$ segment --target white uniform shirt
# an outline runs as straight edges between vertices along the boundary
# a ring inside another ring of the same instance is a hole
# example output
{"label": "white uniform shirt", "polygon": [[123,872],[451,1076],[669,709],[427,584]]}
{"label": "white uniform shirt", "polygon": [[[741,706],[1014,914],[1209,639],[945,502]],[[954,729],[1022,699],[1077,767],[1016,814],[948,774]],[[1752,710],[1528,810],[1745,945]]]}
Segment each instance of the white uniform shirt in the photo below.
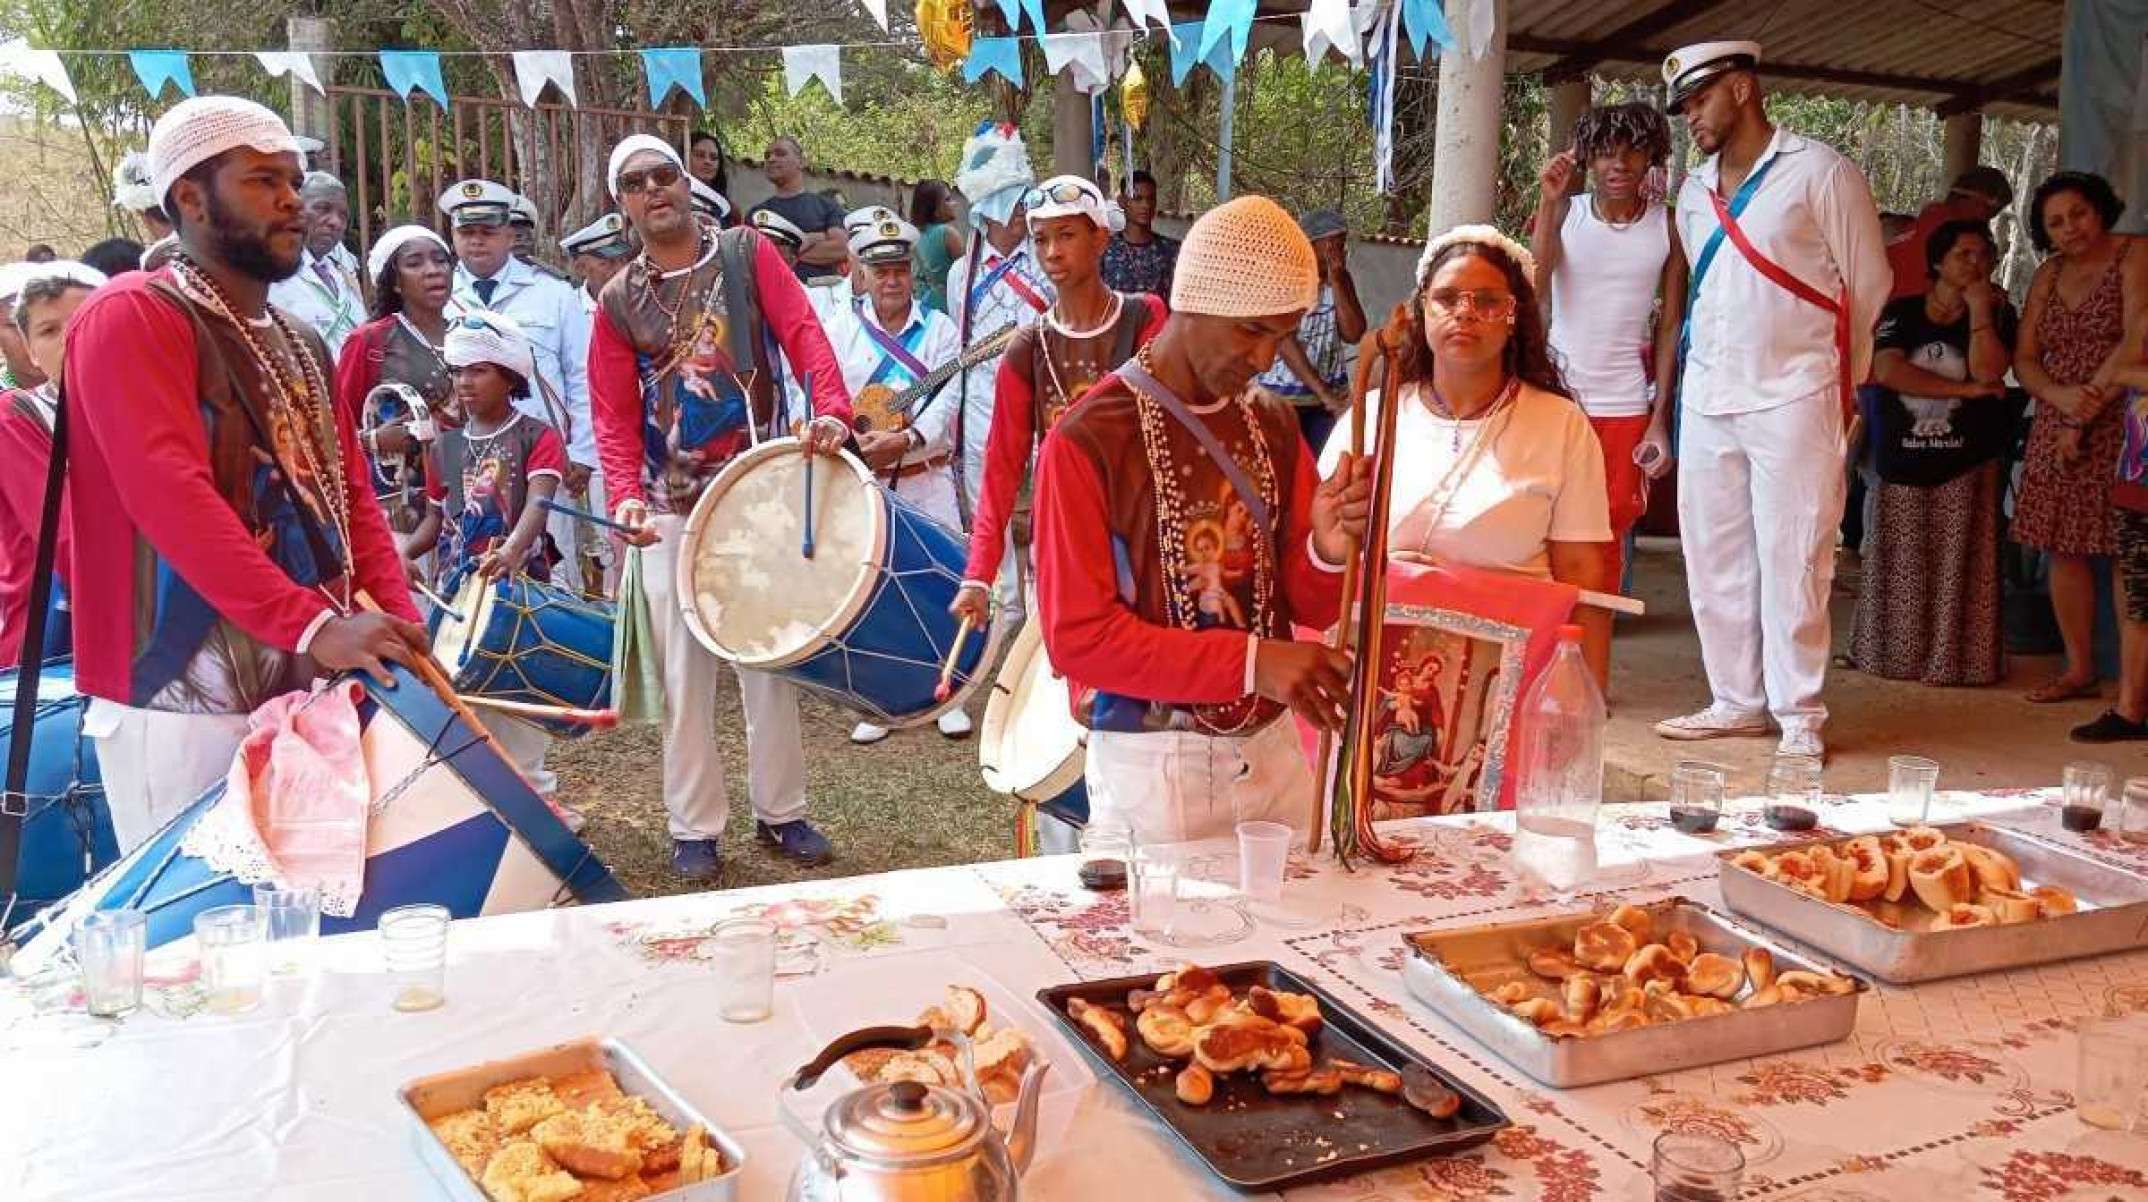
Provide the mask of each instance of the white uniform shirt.
{"label": "white uniform shirt", "polygon": [[1664,206],[1652,201],[1631,225],[1613,226],[1597,216],[1590,193],[1572,199],[1560,231],[1560,252],[1550,279],[1551,317],[1549,337],[1566,381],[1589,416],[1605,418],[1644,416],[1649,413],[1651,390],[1644,367],[1663,268],[1670,254],[1670,223]]}
{"label": "white uniform shirt", "polygon": [[351,332],[367,319],[367,310],[350,253],[340,245],[318,259],[310,250],[303,251],[300,267],[294,275],[270,285],[269,302],[312,327],[322,338],[333,361]]}
{"label": "white uniform shirt", "polygon": [[[891,358],[866,330],[867,323],[884,330],[870,301],[862,300],[824,324],[842,370],[847,390],[854,399],[873,379],[885,359]],[[895,336],[928,371],[954,359],[959,352],[959,334],[953,322],[946,315],[913,301],[906,324]],[[916,416],[912,426],[924,444],[904,455],[903,464],[922,463],[951,449],[953,405],[951,382],[936,400]],[[917,379],[898,361],[877,381],[900,393]],[[911,337],[922,326],[922,332],[913,346]]]}
{"label": "white uniform shirt", "polygon": [[[1008,325],[1030,326],[1042,315],[1022,294],[1022,287],[1049,305],[1056,294],[1026,240],[1007,256],[973,234],[971,250],[982,249],[983,256],[972,280],[969,253],[953,261],[947,279],[948,314],[960,335],[972,288],[978,293],[974,315],[969,321],[968,338],[971,343],[983,340]],[[997,372],[1003,356],[995,356],[965,370],[937,404],[961,403],[963,452],[960,468],[965,493],[973,504],[982,480],[985,452],[996,395]],[[987,288],[984,284],[1004,258],[1014,259],[1014,264]]]}
{"label": "white uniform shirt", "polygon": [[[1860,169],[1829,146],[1779,128],[1751,171],[1769,171],[1737,222],[1757,250],[1830,299],[1849,291],[1852,381],[1863,381],[1871,363],[1874,325],[1893,285],[1874,202]],[[1761,411],[1835,391],[1839,385],[1833,316],[1760,275],[1726,235],[1689,310],[1689,339],[1681,385],[1681,403],[1693,412],[1711,416]],[[1704,246],[1720,227],[1707,193],[1717,184],[1720,158],[1715,155],[1686,177],[1675,211],[1684,251],[1697,274]]]}
{"label": "white uniform shirt", "polygon": [[[581,297],[587,291],[511,257],[494,278],[499,281],[488,305],[479,299],[471,272],[459,263],[454,272],[450,317],[471,309],[488,309],[516,319],[532,342],[537,371],[567,410],[570,428],[561,432],[570,461],[594,469],[598,462],[589,408],[587,360],[593,320]],[[556,417],[533,387],[533,395],[515,400],[518,410],[556,426]]]}

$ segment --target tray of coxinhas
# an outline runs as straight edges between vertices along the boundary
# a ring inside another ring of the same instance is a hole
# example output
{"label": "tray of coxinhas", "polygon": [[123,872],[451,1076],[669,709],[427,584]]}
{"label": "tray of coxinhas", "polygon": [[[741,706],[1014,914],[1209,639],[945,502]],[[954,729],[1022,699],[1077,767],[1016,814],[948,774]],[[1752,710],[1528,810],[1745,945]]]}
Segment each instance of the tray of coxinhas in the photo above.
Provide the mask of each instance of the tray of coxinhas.
{"label": "tray of coxinhas", "polygon": [[502,1060],[434,1075],[406,1084],[398,1093],[412,1120],[419,1154],[450,1197],[469,1202],[732,1202],[744,1161],[742,1148],[715,1128],[618,1040],[589,1038]]}
{"label": "tray of coxinhas", "polygon": [[1406,1160],[1457,1152],[1489,1139],[1509,1122],[1495,1105],[1304,979],[1269,961],[1210,968],[1187,965],[1169,973],[1046,988],[1037,997],[1091,1058],[1128,1088],[1142,1105],[1221,1180],[1241,1191],[1279,1190]]}
{"label": "tray of coxinhas", "polygon": [[2138,947],[2148,927],[2148,880],[2036,838],[1979,822],[1910,828],[1827,843],[1784,845],[1721,853],[1720,888],[1728,907],[1889,983],[1908,983],[2030,965]]}
{"label": "tray of coxinhas", "polygon": [[1411,992],[1436,1012],[1545,1085],[1568,1088],[1756,1056],[1843,1039],[1854,1027],[1862,983],[1812,961],[1696,902],[1673,898],[1640,906],[1406,935],[1405,980]]}

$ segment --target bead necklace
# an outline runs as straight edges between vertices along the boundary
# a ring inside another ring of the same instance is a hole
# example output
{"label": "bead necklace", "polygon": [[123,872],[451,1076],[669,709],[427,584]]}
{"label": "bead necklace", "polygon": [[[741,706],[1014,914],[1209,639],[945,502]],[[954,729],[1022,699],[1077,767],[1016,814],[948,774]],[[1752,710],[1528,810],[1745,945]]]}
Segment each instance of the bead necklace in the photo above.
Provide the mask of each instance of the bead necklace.
{"label": "bead necklace", "polygon": [[[273,352],[258,338],[250,322],[241,317],[217,283],[183,250],[174,253],[170,266],[182,285],[237,331],[263,380],[272,386],[268,396],[271,430],[287,429],[292,437],[282,440],[271,438],[270,454],[280,455],[285,449],[275,443],[287,442],[298,458],[300,468],[313,483],[312,494],[333,528],[340,545],[342,596],[339,600],[317,585],[347,613],[351,610],[356,583],[349,497],[340,454],[335,453],[332,437],[325,447],[318,441],[327,427],[323,401],[331,394],[316,359],[300,350],[293,365],[289,348],[303,348],[304,342],[273,305],[267,309],[268,321],[280,335],[281,345]],[[295,486],[299,483],[288,463],[282,468]]]}
{"label": "bead necklace", "polygon": [[1509,378],[1491,403],[1475,419],[1460,418],[1432,383],[1426,382],[1425,392],[1435,413],[1450,422],[1450,453],[1460,452],[1462,424],[1466,421],[1477,421],[1480,429],[1508,405],[1518,391],[1519,379]]}
{"label": "bead necklace", "polygon": [[[1056,332],[1069,343],[1091,339],[1114,328],[1123,313],[1123,296],[1114,290],[1106,318],[1096,326],[1086,331],[1073,331],[1064,326],[1057,318],[1057,303],[1045,316],[1044,329],[1040,330],[1039,353],[1058,409],[1062,409],[1095,382],[1095,376],[1085,381],[1077,381],[1078,389],[1070,389],[1058,371],[1057,357],[1053,352],[1050,335]],[[1051,402],[1040,398],[1040,412],[1050,413],[1055,407]],[[1043,432],[1040,424],[1039,438]]]}
{"label": "bead necklace", "polygon": [[[1189,630],[1198,629],[1199,599],[1191,582],[1179,568],[1187,545],[1188,503],[1166,431],[1167,418],[1161,403],[1134,383],[1127,383],[1136,400],[1144,449],[1152,478],[1155,510],[1154,522],[1168,615],[1173,626]],[[1276,576],[1272,531],[1258,531],[1254,540],[1254,609],[1250,618],[1252,633],[1262,638],[1279,637],[1273,600]],[[1246,393],[1233,397],[1254,448],[1255,488],[1272,515],[1278,511],[1280,500],[1275,471],[1259,419]],[[1192,706],[1197,722],[1217,735],[1233,735],[1250,728],[1263,718],[1263,699],[1253,694],[1232,703]],[[1135,359],[1153,377],[1150,347],[1143,347]]]}
{"label": "bead necklace", "polygon": [[1634,227],[1647,215],[1648,205],[1644,199],[1635,217],[1622,222],[1613,220],[1605,216],[1596,196],[1592,193],[1588,199],[1591,212],[1598,222],[1616,233]]}

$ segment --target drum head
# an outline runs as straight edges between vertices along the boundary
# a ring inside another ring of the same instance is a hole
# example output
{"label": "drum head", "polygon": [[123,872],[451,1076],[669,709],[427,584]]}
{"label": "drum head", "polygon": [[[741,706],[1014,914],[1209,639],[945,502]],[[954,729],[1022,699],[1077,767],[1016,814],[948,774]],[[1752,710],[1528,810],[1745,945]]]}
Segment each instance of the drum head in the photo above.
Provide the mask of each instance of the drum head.
{"label": "drum head", "polygon": [[1033,619],[1022,627],[1002,664],[987,705],[980,734],[980,756],[985,784],[994,791],[1037,802],[1052,799],[1081,780],[1084,766],[1086,732],[1071,714],[1071,686],[1052,670],[1041,637],[1041,624]]}
{"label": "drum head", "polygon": [[[768,441],[738,457],[712,481],[687,521],[677,562],[677,593],[690,629],[715,655],[741,665],[765,669],[785,666],[809,656],[846,630],[865,607],[878,580],[887,534],[886,507],[865,466],[847,453],[835,458],[802,455],[794,438]],[[813,471],[813,558],[804,557],[806,471]]]}
{"label": "drum head", "polygon": [[451,680],[455,679],[477,650],[490,616],[489,612],[498,591],[489,580],[474,570],[468,572],[450,598],[452,611],[436,609],[437,621],[432,632],[432,654]]}

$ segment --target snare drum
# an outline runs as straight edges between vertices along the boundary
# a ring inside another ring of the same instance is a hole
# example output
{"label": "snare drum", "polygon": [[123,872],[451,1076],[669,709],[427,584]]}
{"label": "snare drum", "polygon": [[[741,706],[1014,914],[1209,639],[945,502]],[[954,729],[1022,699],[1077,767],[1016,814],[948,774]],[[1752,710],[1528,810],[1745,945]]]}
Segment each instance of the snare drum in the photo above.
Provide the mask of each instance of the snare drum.
{"label": "snare drum", "polygon": [[1083,781],[1087,731],[1072,717],[1069,683],[1052,669],[1044,646],[1039,621],[1026,622],[1009,647],[986,705],[978,741],[984,782],[992,790],[1036,805],[1043,812],[1077,827],[1087,824],[1088,800]]}
{"label": "snare drum", "polygon": [[[45,906],[75,890],[96,871],[118,858],[117,842],[101,782],[94,741],[81,732],[87,700],[75,690],[71,660],[48,661],[41,670],[26,784],[27,804],[17,861],[19,897],[10,922],[25,921]],[[11,734],[18,672],[0,671],[0,747],[5,747]]]}
{"label": "snare drum", "polygon": [[[862,463],[850,455],[806,457],[795,439],[778,439],[739,455],[711,482],[684,525],[677,563],[677,593],[687,627],[713,654],[744,669],[773,673],[889,728],[921,724],[962,703],[979,682],[995,651],[988,634],[964,639],[946,702],[934,700],[940,672],[959,625],[948,609],[961,581],[967,547],[960,535],[884,489]],[[812,471],[813,557],[804,556],[806,471]]]}
{"label": "snare drum", "polygon": [[[458,694],[563,707],[600,709],[610,705],[614,607],[608,603],[587,600],[569,590],[521,576],[490,582],[470,568],[449,585],[452,610],[435,607],[430,623],[434,657],[443,665]],[[557,736],[573,737],[587,732],[588,726],[543,720],[538,723]]]}

